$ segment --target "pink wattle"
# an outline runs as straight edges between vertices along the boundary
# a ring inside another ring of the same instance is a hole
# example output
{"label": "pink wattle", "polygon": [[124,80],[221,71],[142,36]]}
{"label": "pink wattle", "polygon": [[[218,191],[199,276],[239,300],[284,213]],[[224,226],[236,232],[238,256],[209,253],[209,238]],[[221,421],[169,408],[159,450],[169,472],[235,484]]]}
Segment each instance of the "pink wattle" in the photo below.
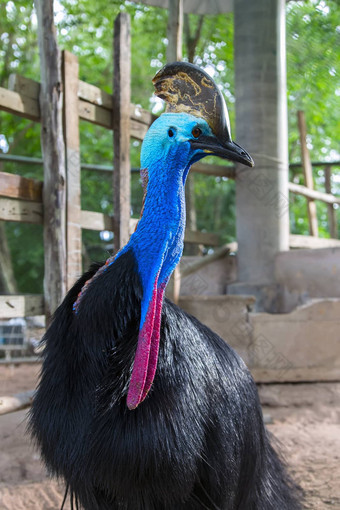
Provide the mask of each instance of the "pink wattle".
{"label": "pink wattle", "polygon": [[[150,350],[154,351],[153,342],[153,337],[155,321],[155,316],[158,293],[157,290],[157,282],[155,282],[152,298],[150,301],[144,323],[139,332],[137,347],[127,398],[127,407],[131,410],[136,408],[146,395],[144,392],[145,385],[147,378],[149,367]],[[157,352],[155,357],[152,352],[151,358],[153,364],[156,365],[157,361],[157,357],[159,340],[159,333],[158,336],[158,342],[156,341]],[[153,377],[154,377],[155,368],[154,366]]]}
{"label": "pink wattle", "polygon": [[152,336],[151,341],[151,346],[149,358],[147,374],[142,396],[141,401],[143,401],[147,395],[150,389],[154,379],[157,365],[160,337],[161,317],[164,292],[164,286],[157,290],[156,299],[156,305],[154,321]]}

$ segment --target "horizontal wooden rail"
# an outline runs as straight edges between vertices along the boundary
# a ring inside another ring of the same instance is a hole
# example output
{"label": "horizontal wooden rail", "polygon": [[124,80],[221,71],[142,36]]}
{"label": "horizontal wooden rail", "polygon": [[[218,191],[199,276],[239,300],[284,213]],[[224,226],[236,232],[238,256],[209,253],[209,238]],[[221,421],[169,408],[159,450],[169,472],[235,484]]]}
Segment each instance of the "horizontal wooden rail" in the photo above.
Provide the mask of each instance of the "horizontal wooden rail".
{"label": "horizontal wooden rail", "polygon": [[81,213],[80,221],[82,229],[85,229],[98,231],[107,230],[112,231],[113,217],[107,214],[101,213],[100,212],[86,211],[82,210]]}
{"label": "horizontal wooden rail", "polygon": [[319,200],[325,203],[332,204],[336,204],[334,203],[340,204],[340,197],[334,196],[334,195],[322,192],[297,184],[289,182],[288,185],[289,191],[295,194],[298,194],[314,200]]}
{"label": "horizontal wooden rail", "polygon": [[[37,82],[19,75],[13,74],[9,80],[9,90],[4,88],[0,88],[0,109],[36,121],[40,121],[39,95],[40,91],[40,84]],[[78,105],[79,118],[104,127],[108,129],[112,129],[112,106],[113,100],[111,95],[95,86],[79,80],[78,96],[79,100]],[[137,105],[131,104],[131,136],[142,141],[148,128],[156,117],[146,110]]]}
{"label": "horizontal wooden rail", "polygon": [[[0,344],[0,351],[13,351],[22,350],[26,349],[27,345],[28,344]],[[6,333],[6,339],[10,337],[7,334]],[[16,338],[18,335],[17,333]]]}
{"label": "horizontal wooden rail", "polygon": [[25,363],[25,364],[40,363],[42,361],[40,357],[34,356],[11,356],[11,358],[10,359],[2,358],[0,360],[0,366],[9,365],[17,365]]}
{"label": "horizontal wooden rail", "polygon": [[13,199],[9,198],[4,198],[0,197],[0,220],[7,221],[16,222],[20,222],[38,224],[42,224],[43,220],[43,210],[41,202],[34,202],[26,200]]}
{"label": "horizontal wooden rail", "polygon": [[28,390],[28,391],[16,394],[13,396],[0,396],[0,415],[2,415],[21,410],[31,406],[32,402],[35,392],[35,390]]}
{"label": "horizontal wooden rail", "polygon": [[15,198],[37,202],[42,202],[42,188],[43,184],[42,181],[35,180],[30,178],[26,178],[16,174],[11,174],[4,172],[0,172],[0,196],[11,198]]}
{"label": "horizontal wooden rail", "polygon": [[316,249],[337,247],[340,248],[340,240],[336,239],[322,238],[311,236],[300,235],[290,234],[289,238],[289,242],[290,248],[297,249]]}
{"label": "horizontal wooden rail", "polygon": [[[0,197],[0,220],[15,222],[22,222],[32,224],[43,224],[43,210],[42,203],[21,199],[25,197],[21,194],[19,189],[16,199]],[[112,231],[113,216],[98,212],[82,210],[80,218],[81,227],[84,229],[99,231],[106,230]],[[197,231],[186,230],[185,235],[185,242],[203,244],[210,246],[218,246],[220,243],[219,236],[213,233],[209,233]],[[130,233],[133,232],[139,220],[132,218],[130,220]]]}
{"label": "horizontal wooden rail", "polygon": [[232,251],[237,251],[237,242],[226,244],[216,249],[212,254],[201,257],[199,259],[180,270],[180,278],[184,278],[198,271],[204,267],[224,257]]}
{"label": "horizontal wooden rail", "polygon": [[1,110],[35,121],[39,122],[40,118],[40,112],[38,100],[30,98],[22,94],[0,87],[0,110]]}
{"label": "horizontal wooden rail", "polygon": [[17,318],[25,317],[30,316],[42,315],[45,313],[44,306],[44,299],[43,295],[0,295],[0,319]]}
{"label": "horizontal wooden rail", "polygon": [[218,234],[212,233],[196,231],[194,231],[186,229],[184,241],[188,243],[198,244],[202,244],[210,246],[219,246],[220,244],[220,238]]}
{"label": "horizontal wooden rail", "polygon": [[189,172],[193,172],[212,176],[219,177],[224,177],[232,179],[235,179],[235,167],[231,166],[211,164],[201,163],[195,163]]}

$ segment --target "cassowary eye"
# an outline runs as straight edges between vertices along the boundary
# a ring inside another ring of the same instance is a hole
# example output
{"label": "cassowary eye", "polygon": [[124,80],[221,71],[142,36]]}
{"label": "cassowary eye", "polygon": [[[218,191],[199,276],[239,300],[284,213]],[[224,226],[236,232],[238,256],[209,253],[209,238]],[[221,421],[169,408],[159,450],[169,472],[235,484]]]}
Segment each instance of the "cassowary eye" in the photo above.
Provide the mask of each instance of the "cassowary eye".
{"label": "cassowary eye", "polygon": [[168,131],[168,135],[169,137],[173,137],[175,133],[174,134],[174,130],[170,128]]}
{"label": "cassowary eye", "polygon": [[201,129],[199,127],[195,127],[194,129],[193,127],[192,134],[194,138],[198,138],[202,133]]}

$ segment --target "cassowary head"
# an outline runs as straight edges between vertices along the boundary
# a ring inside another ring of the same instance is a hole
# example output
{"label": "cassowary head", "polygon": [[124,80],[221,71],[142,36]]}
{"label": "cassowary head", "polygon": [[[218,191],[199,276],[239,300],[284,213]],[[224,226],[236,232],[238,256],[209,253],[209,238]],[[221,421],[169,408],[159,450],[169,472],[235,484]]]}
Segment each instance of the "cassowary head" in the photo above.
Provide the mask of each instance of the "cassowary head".
{"label": "cassowary head", "polygon": [[214,155],[250,166],[254,165],[253,161],[248,152],[231,140],[229,118],[227,108],[222,94],[210,76],[195,65],[182,62],[178,62],[164,66],[156,75],[153,80],[157,95],[167,102],[167,112],[159,117],[150,128],[143,142],[141,158],[141,168],[150,168],[150,163],[154,162],[156,155],[163,158],[173,157],[176,153],[183,163],[187,171],[193,163],[208,155]]}

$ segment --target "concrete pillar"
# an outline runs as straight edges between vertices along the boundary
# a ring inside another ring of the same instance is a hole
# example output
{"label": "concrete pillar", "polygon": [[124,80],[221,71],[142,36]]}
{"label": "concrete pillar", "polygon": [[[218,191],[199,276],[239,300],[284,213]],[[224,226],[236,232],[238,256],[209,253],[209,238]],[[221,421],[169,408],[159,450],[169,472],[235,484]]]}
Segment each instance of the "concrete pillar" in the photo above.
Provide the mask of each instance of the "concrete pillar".
{"label": "concrete pillar", "polygon": [[285,27],[285,0],[237,0],[234,4],[234,16],[235,30],[234,43],[235,51],[236,133],[235,140],[243,146],[252,156],[255,162],[255,169],[247,169],[241,165],[237,168],[236,191],[236,218],[238,249],[238,283],[228,287],[228,293],[253,294],[257,297],[257,309],[275,312],[280,309],[280,290],[275,281],[274,274],[274,261],[277,253],[289,249],[288,143],[287,127]]}

